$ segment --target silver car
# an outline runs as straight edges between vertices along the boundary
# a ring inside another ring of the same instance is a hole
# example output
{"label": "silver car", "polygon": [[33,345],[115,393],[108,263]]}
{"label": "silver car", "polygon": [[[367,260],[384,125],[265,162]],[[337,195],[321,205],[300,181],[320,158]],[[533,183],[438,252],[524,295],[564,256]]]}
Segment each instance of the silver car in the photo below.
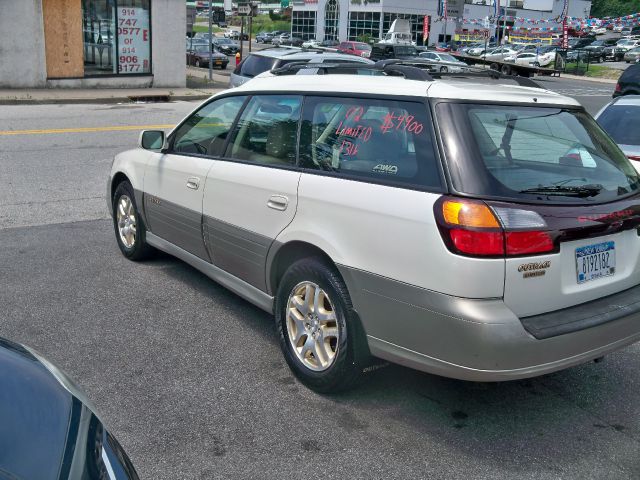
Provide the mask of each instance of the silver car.
{"label": "silver car", "polygon": [[265,72],[275,68],[281,67],[287,64],[295,62],[332,63],[359,63],[372,64],[373,62],[365,58],[333,52],[311,51],[305,51],[299,48],[294,47],[286,48],[279,47],[279,48],[266,49],[256,53],[252,53],[239,64],[232,73],[230,79],[230,87],[236,87]]}
{"label": "silver car", "polygon": [[603,128],[616,142],[631,161],[636,170],[640,171],[640,128],[637,127],[640,125],[640,96],[636,95],[627,95],[615,99],[601,110],[595,117],[598,122]]}

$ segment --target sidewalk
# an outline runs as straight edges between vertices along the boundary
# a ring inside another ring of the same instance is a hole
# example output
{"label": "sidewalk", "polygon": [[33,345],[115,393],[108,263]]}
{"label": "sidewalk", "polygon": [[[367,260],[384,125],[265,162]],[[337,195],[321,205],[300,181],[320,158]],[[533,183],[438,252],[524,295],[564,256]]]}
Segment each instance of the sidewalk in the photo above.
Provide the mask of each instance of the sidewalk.
{"label": "sidewalk", "polygon": [[574,80],[584,81],[588,82],[608,84],[613,84],[613,85],[617,84],[617,80],[601,78],[597,78],[584,76],[579,76],[562,73],[560,78],[564,78]]}
{"label": "sidewalk", "polygon": [[218,83],[214,86],[205,85],[188,88],[151,88],[127,89],[0,89],[0,105],[26,105],[61,104],[122,103],[188,100],[202,100],[208,98],[212,95],[227,88]]}

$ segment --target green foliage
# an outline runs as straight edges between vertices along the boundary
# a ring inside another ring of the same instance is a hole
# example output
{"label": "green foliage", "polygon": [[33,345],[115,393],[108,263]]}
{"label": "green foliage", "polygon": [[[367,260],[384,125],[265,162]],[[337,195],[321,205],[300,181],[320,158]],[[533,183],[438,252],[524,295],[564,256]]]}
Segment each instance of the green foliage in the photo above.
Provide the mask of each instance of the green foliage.
{"label": "green foliage", "polygon": [[640,12],[640,0],[593,0],[591,11],[591,15],[597,18],[610,17],[616,17],[628,15]]}
{"label": "green foliage", "polygon": [[372,38],[370,34],[362,34],[364,35],[359,35],[356,39],[357,41],[365,43],[372,43]]}
{"label": "green foliage", "polygon": [[269,15],[259,15],[254,17],[252,21],[252,34],[260,33],[264,31],[269,32],[273,31],[278,30],[289,32],[291,31],[291,22],[286,20],[272,20]]}

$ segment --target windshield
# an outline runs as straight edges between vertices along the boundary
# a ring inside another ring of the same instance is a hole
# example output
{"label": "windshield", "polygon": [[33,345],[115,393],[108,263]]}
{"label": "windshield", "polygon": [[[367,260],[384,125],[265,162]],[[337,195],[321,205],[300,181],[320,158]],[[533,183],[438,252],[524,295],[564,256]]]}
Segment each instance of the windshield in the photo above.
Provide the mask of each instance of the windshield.
{"label": "windshield", "polygon": [[197,44],[199,45],[194,45],[193,50],[196,52],[207,52],[208,50],[208,45],[204,44]]}
{"label": "windshield", "polygon": [[640,178],[629,161],[589,115],[582,111],[562,108],[441,103],[436,107],[452,181],[455,189],[460,192],[479,196],[537,203],[542,202],[601,203],[615,200],[639,192]]}
{"label": "windshield", "polygon": [[228,39],[224,38],[220,38],[215,40],[217,41],[216,42],[220,44],[234,44],[234,42]]}
{"label": "windshield", "polygon": [[371,46],[365,43],[356,43],[355,46],[356,49],[366,51],[371,51]]}

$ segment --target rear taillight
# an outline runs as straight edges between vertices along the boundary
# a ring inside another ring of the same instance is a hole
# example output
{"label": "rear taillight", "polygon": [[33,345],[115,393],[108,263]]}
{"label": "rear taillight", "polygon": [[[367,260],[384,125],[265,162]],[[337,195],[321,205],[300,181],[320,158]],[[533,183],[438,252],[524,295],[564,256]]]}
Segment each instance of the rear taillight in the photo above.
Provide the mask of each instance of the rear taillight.
{"label": "rear taillight", "polygon": [[615,88],[615,92],[618,93],[620,93],[622,90],[620,83],[617,83]]}
{"label": "rear taillight", "polygon": [[555,247],[551,234],[544,230],[547,226],[543,219],[535,212],[515,208],[499,207],[491,207],[480,201],[443,197],[434,206],[442,237],[451,252],[468,256],[502,258],[506,257],[541,254],[554,251]]}
{"label": "rear taillight", "polygon": [[640,161],[640,156],[635,156],[631,155],[627,157],[629,158],[627,159],[635,161]]}

